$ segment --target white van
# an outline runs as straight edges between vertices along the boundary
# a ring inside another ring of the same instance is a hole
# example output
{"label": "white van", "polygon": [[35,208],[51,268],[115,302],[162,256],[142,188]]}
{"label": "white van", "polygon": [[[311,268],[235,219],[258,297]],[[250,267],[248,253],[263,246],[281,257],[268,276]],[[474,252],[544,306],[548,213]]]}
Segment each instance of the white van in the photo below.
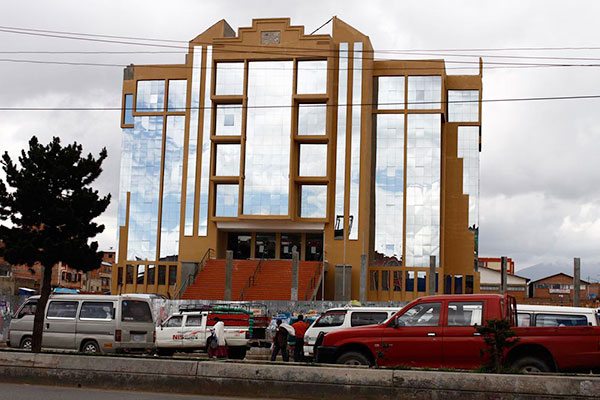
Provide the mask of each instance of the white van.
{"label": "white van", "polygon": [[517,304],[518,326],[528,327],[535,326],[553,327],[566,326],[600,326],[600,318],[597,309],[582,307],[548,306],[544,305],[539,305]]}
{"label": "white van", "polygon": [[[155,346],[155,324],[149,299],[134,295],[109,296],[101,295],[50,295],[45,311],[42,344],[42,348],[78,351],[89,353],[107,353],[131,351],[152,351]],[[11,347],[30,349],[32,344],[32,334],[35,314],[39,296],[32,296],[17,310],[10,324],[7,345]]]}
{"label": "white van", "polygon": [[318,336],[322,332],[327,333],[338,329],[361,326],[376,324],[380,323],[388,319],[402,308],[388,307],[349,307],[347,308],[337,308],[329,309],[318,318],[308,329],[305,334],[304,341],[304,353],[305,357],[313,357],[314,345]]}

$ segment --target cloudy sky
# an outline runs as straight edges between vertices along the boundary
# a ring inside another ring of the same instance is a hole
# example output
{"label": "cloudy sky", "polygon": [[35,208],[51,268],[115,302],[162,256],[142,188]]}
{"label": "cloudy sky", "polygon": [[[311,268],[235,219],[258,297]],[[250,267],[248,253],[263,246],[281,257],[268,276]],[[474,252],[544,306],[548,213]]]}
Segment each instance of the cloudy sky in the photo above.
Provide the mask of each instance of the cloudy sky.
{"label": "cloudy sky", "polygon": [[[401,52],[409,50],[429,50],[432,58],[440,58],[441,49],[478,49],[445,53],[449,71],[462,65],[455,61],[473,61],[477,58],[461,55],[483,56],[485,64],[483,99],[498,99],[590,95],[600,95],[600,67],[547,66],[533,67],[524,64],[600,64],[600,50],[488,50],[502,48],[581,48],[598,46],[600,39],[597,17],[600,13],[600,1],[528,1],[524,0],[484,1],[341,1],[194,1],[172,0],[168,2],[140,1],[56,0],[52,1],[0,2],[0,107],[120,107],[122,65],[150,63],[182,63],[183,54],[133,54],[148,47],[64,39],[9,33],[10,27],[95,34],[183,40],[189,40],[220,19],[226,19],[234,29],[249,25],[252,18],[290,16],[294,24],[305,25],[308,33],[335,15],[368,35],[380,58],[416,58]],[[481,159],[480,252],[482,256],[507,255],[516,260],[518,269],[540,262],[568,260],[578,255],[583,261],[600,261],[600,121],[598,117],[600,99],[490,102],[483,106],[483,148]],[[120,143],[119,113],[115,111],[0,111],[0,150],[16,155],[34,134],[46,142],[53,136],[59,136],[66,142],[78,141],[95,154],[105,145],[110,153],[97,187],[103,193],[112,193],[114,201],[101,220],[108,228],[99,238],[102,249],[115,247]],[[57,54],[70,51],[113,51],[121,54]],[[57,61],[118,65],[96,66],[47,64]],[[551,59],[505,58],[499,56],[553,57]],[[44,63],[19,63],[14,60],[36,60]]]}

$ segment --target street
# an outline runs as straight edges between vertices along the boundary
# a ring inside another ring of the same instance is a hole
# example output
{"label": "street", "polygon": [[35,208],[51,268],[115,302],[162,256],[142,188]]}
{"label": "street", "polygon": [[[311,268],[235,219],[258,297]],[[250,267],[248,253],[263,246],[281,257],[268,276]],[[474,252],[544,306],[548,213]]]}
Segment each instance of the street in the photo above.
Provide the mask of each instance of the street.
{"label": "street", "polygon": [[83,398],[87,400],[232,400],[235,398],[227,397],[222,397],[157,393],[105,390],[86,388],[58,387],[21,384],[16,384],[0,383],[0,400],[29,400],[33,399],[56,400],[79,400]]}

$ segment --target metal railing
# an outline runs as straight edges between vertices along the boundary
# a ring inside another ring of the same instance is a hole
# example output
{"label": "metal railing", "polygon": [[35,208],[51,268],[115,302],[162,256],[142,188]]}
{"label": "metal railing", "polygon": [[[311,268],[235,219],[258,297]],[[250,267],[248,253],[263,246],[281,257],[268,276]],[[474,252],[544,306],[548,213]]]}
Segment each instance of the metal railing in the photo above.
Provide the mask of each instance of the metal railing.
{"label": "metal railing", "polygon": [[252,275],[248,278],[248,282],[242,290],[240,294],[240,301],[244,301],[246,293],[250,288],[256,284],[256,280],[259,273],[260,273],[262,264],[265,259],[264,253],[261,258],[258,262],[256,267]]}
{"label": "metal railing", "polygon": [[199,263],[197,263],[194,269],[194,272],[188,275],[185,280],[183,280],[181,285],[176,293],[174,297],[177,299],[180,299],[183,293],[195,280],[198,274],[198,273],[202,271],[208,259],[213,258],[210,256],[214,254],[214,249],[208,248],[201,259]]}
{"label": "metal railing", "polygon": [[312,277],[311,278],[309,286],[305,295],[305,300],[308,301],[316,299],[316,292],[320,284],[322,284],[322,273],[323,263],[321,262],[317,267]]}

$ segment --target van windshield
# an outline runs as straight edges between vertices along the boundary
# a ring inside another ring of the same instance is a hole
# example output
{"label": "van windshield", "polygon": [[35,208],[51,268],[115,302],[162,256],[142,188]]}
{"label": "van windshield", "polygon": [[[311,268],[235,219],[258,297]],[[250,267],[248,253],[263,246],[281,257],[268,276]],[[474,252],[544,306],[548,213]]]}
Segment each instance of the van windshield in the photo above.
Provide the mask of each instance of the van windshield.
{"label": "van windshield", "polygon": [[332,327],[341,326],[345,320],[346,311],[333,311],[331,312],[327,312],[319,317],[315,323],[313,327]]}
{"label": "van windshield", "polygon": [[153,322],[152,314],[148,303],[144,301],[134,300],[122,300],[122,316],[121,320],[131,322]]}

